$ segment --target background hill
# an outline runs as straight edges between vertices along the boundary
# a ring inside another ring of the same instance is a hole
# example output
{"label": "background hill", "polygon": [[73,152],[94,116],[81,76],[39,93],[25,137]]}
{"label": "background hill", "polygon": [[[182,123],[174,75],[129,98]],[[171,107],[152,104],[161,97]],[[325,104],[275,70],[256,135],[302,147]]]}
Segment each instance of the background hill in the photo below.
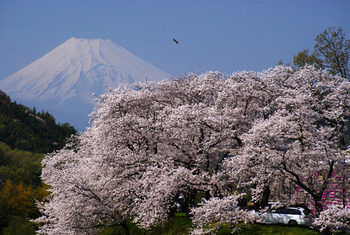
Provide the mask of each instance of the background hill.
{"label": "background hill", "polygon": [[69,123],[57,124],[54,117],[46,111],[37,112],[35,108],[30,108],[12,101],[3,91],[0,91],[0,234],[35,234],[34,230],[35,228],[34,224],[30,223],[29,219],[36,218],[41,215],[35,203],[36,200],[42,201],[48,193],[47,186],[42,184],[40,177],[41,173],[41,161],[45,154],[61,148],[65,145],[66,138],[77,132]]}
{"label": "background hill", "polygon": [[54,117],[46,111],[37,112],[35,108],[32,109],[20,104],[11,101],[10,97],[6,95],[3,91],[0,91],[0,142],[6,143],[10,148],[15,149],[25,150],[38,153],[48,153],[63,147],[66,138],[77,132],[74,127],[67,123],[61,124],[56,124],[56,121]]}

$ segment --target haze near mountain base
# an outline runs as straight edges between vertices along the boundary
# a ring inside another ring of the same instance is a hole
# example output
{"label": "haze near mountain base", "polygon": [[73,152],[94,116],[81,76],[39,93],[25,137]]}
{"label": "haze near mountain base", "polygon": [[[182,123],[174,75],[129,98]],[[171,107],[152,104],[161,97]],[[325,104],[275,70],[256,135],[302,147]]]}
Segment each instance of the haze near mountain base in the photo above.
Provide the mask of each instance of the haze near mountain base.
{"label": "haze near mountain base", "polygon": [[172,76],[136,56],[109,40],[93,39],[83,39],[71,38],[45,55],[29,65],[1,81],[0,82],[0,89],[6,92],[12,99],[29,106],[34,106],[38,109],[44,109],[49,111],[56,117],[59,122],[68,122],[76,127],[80,130],[84,130],[88,123],[88,114],[92,112],[95,102],[95,98],[92,94],[98,95],[104,93],[107,88],[114,88],[119,85],[126,84],[131,84],[137,81],[159,81],[168,79]]}

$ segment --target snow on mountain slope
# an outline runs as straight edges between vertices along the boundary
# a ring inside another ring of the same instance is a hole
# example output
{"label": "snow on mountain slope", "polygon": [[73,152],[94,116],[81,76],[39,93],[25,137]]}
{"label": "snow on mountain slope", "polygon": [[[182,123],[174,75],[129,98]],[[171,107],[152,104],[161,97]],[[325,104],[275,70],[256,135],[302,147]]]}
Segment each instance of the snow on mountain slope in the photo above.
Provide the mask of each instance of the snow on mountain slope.
{"label": "snow on mountain slope", "polygon": [[72,38],[67,41],[36,61],[0,82],[0,87],[13,97],[28,100],[42,100],[54,98],[58,98],[60,103],[71,97],[76,96],[91,104],[93,101],[91,94],[103,92],[104,86],[112,88],[121,83],[132,83],[136,81],[143,81],[146,79],[153,81],[158,81],[170,78],[170,75],[164,72],[152,65],[135,56],[123,48],[108,40],[103,40],[95,39],[93,40]]}
{"label": "snow on mountain slope", "polygon": [[109,40],[93,39],[81,39],[71,38],[45,55],[29,65],[10,76],[0,81],[0,89],[6,92],[13,99],[51,111],[55,116],[55,112],[64,113],[63,117],[68,121],[72,122],[70,116],[86,116],[92,111],[95,97],[91,93],[99,94],[103,93],[106,87],[113,88],[120,84],[131,83],[138,81],[159,81],[171,78],[169,74],[132,54],[123,48],[115,44]]}

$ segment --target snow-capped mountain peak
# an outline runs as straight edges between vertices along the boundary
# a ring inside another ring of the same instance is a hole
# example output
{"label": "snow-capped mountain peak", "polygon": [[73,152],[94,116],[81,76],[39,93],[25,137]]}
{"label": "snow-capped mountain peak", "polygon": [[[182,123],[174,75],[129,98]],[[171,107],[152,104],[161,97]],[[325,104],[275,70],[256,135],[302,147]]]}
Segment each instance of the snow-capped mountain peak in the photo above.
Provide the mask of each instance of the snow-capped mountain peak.
{"label": "snow-capped mountain peak", "polygon": [[[121,84],[130,83],[147,80],[152,81],[158,81],[168,79],[172,76],[134,55],[125,49],[109,40],[95,39],[78,39],[73,37],[29,65],[10,76],[0,81],[0,89],[10,95],[12,99],[23,101],[50,110],[55,103],[55,108],[66,112],[74,109],[71,104],[91,106],[90,111],[83,114],[87,114],[92,111],[92,106],[95,102],[92,93],[99,94],[103,93],[106,87],[113,88]],[[69,104],[69,107],[63,104]]]}

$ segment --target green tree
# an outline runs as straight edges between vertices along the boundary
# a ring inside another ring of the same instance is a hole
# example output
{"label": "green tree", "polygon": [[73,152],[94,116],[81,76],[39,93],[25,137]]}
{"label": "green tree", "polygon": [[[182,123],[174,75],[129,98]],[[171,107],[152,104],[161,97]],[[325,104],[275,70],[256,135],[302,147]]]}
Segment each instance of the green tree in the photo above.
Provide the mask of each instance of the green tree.
{"label": "green tree", "polygon": [[0,141],[5,143],[11,147],[11,149],[19,149],[39,153],[48,153],[63,147],[67,138],[76,133],[75,129],[67,123],[61,124],[60,123],[56,124],[56,120],[52,115],[45,111],[37,112],[35,107],[31,109],[23,105],[21,105],[11,101],[10,97],[5,94],[4,92],[0,91]]}
{"label": "green tree", "polygon": [[39,217],[40,213],[36,205],[35,201],[42,201],[49,193],[47,190],[46,192],[47,186],[45,185],[41,187],[34,188],[31,186],[26,186],[21,182],[18,184],[13,183],[9,178],[4,182],[3,188],[0,192],[0,198],[11,207],[12,211],[17,215],[32,218]]}
{"label": "green tree", "polygon": [[350,40],[346,39],[346,35],[341,27],[337,28],[333,27],[330,27],[320,34],[316,36],[315,40],[314,51],[310,55],[308,49],[304,50],[293,57],[293,63],[296,69],[303,67],[307,64],[315,65],[318,68],[325,68],[329,70],[332,74],[336,74],[341,76],[350,80],[350,76],[349,72],[350,66]]}
{"label": "green tree", "polygon": [[293,63],[296,68],[299,69],[305,66],[306,65],[315,65],[316,68],[320,69],[324,68],[323,63],[322,65],[322,60],[317,57],[314,53],[309,54],[309,49],[305,49],[297,54],[297,55],[293,57]]}
{"label": "green tree", "polygon": [[35,225],[26,218],[25,217],[13,216],[10,221],[8,227],[5,227],[2,234],[7,235],[19,234],[24,235],[35,235]]}

